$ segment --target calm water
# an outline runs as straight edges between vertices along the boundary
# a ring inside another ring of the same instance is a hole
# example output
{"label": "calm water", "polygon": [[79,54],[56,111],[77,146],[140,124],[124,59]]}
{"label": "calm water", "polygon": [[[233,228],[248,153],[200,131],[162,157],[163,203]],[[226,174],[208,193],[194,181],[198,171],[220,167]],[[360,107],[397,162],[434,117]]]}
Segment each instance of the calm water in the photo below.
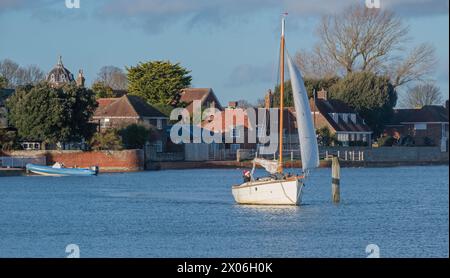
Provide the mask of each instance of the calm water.
{"label": "calm water", "polygon": [[235,204],[230,191],[231,184],[240,182],[241,170],[204,170],[147,172],[126,174],[106,174],[95,177],[0,177],[0,257],[66,257],[65,249],[68,244],[75,243],[80,247],[81,257],[366,257],[366,246],[373,243],[379,245],[381,257],[447,257],[449,253],[449,166],[433,167],[365,168],[342,168],[341,193],[342,203],[337,206],[330,203],[330,168],[316,171],[304,191],[302,207],[263,207],[241,206]]}

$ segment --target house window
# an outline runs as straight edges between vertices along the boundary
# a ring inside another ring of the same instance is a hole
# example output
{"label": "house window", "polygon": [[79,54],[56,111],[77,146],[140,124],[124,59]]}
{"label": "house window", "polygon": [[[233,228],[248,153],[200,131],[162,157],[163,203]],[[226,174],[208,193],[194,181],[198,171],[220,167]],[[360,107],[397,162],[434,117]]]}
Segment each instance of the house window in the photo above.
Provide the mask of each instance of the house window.
{"label": "house window", "polygon": [[101,128],[105,128],[109,127],[110,121],[110,119],[108,118],[104,118],[106,119],[102,119],[100,122],[100,124]]}
{"label": "house window", "polygon": [[345,142],[349,141],[349,134],[338,134],[338,141],[343,142]]}
{"label": "house window", "polygon": [[348,123],[348,114],[344,113],[342,114],[341,115],[341,116],[344,122],[347,123]]}
{"label": "house window", "polygon": [[356,124],[356,114],[350,114],[351,121],[355,124]]}
{"label": "house window", "polygon": [[60,77],[61,82],[65,82],[66,80],[66,75],[64,74],[63,73]]}
{"label": "house window", "polygon": [[334,122],[338,123],[339,116],[338,113],[329,113],[329,114],[332,118]]}
{"label": "house window", "polygon": [[240,144],[231,144],[230,146],[230,150],[235,151],[236,151],[240,149]]}
{"label": "house window", "polygon": [[240,137],[240,133],[238,128],[231,126],[230,129],[230,134],[232,138],[238,138]]}
{"label": "house window", "polygon": [[156,147],[156,152],[160,153],[163,152],[163,144],[161,140],[157,140],[155,145]]}
{"label": "house window", "polygon": [[414,125],[414,129],[417,130],[427,130],[427,124],[425,123],[417,123],[415,124]]}
{"label": "house window", "polygon": [[55,82],[55,75],[53,74],[52,73],[50,78],[51,82]]}
{"label": "house window", "polygon": [[257,127],[257,134],[258,138],[262,138],[266,136],[267,136],[266,130],[265,126],[259,125]]}
{"label": "house window", "polygon": [[157,128],[158,130],[162,130],[163,126],[162,128],[162,119],[157,119]]}

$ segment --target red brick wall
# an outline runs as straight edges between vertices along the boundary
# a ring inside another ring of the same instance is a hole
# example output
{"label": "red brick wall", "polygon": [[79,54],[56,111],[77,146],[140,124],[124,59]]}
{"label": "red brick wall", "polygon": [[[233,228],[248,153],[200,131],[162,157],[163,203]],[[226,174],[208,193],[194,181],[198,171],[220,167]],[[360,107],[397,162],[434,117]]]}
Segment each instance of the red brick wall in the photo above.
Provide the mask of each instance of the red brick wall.
{"label": "red brick wall", "polygon": [[138,171],[144,169],[144,158],[142,150],[127,150],[123,151],[106,151],[84,152],[46,152],[47,164],[52,164],[58,161],[63,163],[67,167],[88,167],[98,165],[101,172],[130,171]]}
{"label": "red brick wall", "polygon": [[99,166],[100,172],[124,172],[139,171],[144,169],[144,154],[143,150],[124,150],[122,151],[94,151],[90,152],[76,151],[16,151],[6,154],[12,156],[22,156],[26,157],[41,156],[46,156],[47,164],[50,165],[54,164],[56,161],[61,162],[67,167],[82,167]]}
{"label": "red brick wall", "polygon": [[431,139],[436,146],[440,146],[441,139],[442,135],[442,128],[441,124],[427,124],[427,130],[414,130],[414,124],[406,124],[398,127],[390,127],[386,128],[385,132],[387,135],[395,137],[397,139],[409,135],[413,137],[415,141],[416,145],[420,146],[425,144],[425,138],[427,137]]}

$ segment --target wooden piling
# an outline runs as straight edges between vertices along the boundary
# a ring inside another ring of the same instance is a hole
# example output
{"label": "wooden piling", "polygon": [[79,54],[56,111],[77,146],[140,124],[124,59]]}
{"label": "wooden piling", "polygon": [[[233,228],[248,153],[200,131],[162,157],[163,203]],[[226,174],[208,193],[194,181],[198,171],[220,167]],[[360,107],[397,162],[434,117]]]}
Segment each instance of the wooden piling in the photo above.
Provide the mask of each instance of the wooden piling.
{"label": "wooden piling", "polygon": [[333,203],[339,203],[340,201],[340,169],[339,158],[337,157],[333,157],[332,162],[332,199]]}

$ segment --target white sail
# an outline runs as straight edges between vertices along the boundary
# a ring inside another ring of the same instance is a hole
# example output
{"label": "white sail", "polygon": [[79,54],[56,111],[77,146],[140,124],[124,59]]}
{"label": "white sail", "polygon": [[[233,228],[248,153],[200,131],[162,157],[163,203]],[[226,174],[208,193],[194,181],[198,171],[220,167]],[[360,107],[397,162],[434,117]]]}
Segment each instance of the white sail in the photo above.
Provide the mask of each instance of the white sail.
{"label": "white sail", "polygon": [[290,56],[287,55],[288,66],[292,88],[293,97],[295,106],[297,120],[301,154],[302,166],[303,170],[315,168],[319,166],[319,160],[317,139],[312,119],[308,96],[301,73],[294,64]]}
{"label": "white sail", "polygon": [[265,170],[270,173],[273,174],[277,173],[278,169],[278,161],[274,160],[268,160],[260,158],[255,158],[254,161],[254,163],[264,167]]}

